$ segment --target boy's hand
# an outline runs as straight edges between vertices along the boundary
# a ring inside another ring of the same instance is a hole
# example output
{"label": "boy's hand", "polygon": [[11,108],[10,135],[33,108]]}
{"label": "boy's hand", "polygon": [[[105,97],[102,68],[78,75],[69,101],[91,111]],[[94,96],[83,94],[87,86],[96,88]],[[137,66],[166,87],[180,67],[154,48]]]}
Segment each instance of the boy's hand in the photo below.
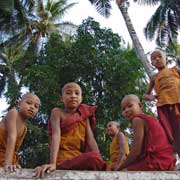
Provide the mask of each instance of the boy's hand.
{"label": "boy's hand", "polygon": [[56,170],[56,164],[44,164],[46,165],[39,166],[34,169],[35,175],[35,177],[39,178],[43,178],[45,173],[49,173],[48,174]]}
{"label": "boy's hand", "polygon": [[113,167],[113,171],[117,171],[120,170],[121,164],[123,163],[117,162],[116,163],[116,164],[114,168]]}
{"label": "boy's hand", "polygon": [[20,167],[22,166],[18,165],[8,164],[10,165],[5,165],[4,168],[5,172],[10,171],[11,172],[15,172],[16,170],[22,168]]}
{"label": "boy's hand", "polygon": [[156,97],[155,95],[148,94],[144,94],[144,99],[147,101],[153,101],[157,98]]}

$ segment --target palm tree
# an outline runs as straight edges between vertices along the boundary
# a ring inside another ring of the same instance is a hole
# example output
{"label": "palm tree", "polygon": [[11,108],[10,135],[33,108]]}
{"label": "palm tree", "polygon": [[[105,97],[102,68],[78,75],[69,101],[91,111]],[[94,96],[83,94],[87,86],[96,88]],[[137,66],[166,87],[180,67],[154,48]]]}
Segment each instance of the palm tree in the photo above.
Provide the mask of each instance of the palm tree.
{"label": "palm tree", "polygon": [[0,80],[0,96],[2,95],[6,87],[6,93],[5,93],[7,100],[11,107],[16,105],[16,101],[20,95],[20,91],[22,83],[21,79],[19,77],[17,80],[17,75],[15,70],[15,66],[16,60],[20,55],[19,52],[15,52],[12,48],[5,48],[3,53],[0,54],[0,75],[1,73]]}
{"label": "palm tree", "polygon": [[53,0],[48,0],[46,4],[43,3],[43,0],[38,0],[36,6],[37,7],[36,10],[37,16],[36,20],[32,22],[31,27],[32,31],[34,31],[33,34],[34,38],[36,43],[38,43],[41,37],[48,37],[48,35],[52,32],[59,32],[63,35],[64,35],[68,34],[64,31],[62,30],[65,28],[70,28],[72,29],[77,27],[73,24],[74,23],[61,21],[64,15],[70,8],[76,4],[76,3],[67,4],[67,0],[59,0],[56,2]]}
{"label": "palm tree", "polygon": [[180,26],[180,2],[179,4],[178,0],[170,0],[172,1],[166,0],[137,0],[137,2],[141,5],[148,5],[153,6],[159,4],[159,5],[153,16],[151,18],[147,24],[145,29],[144,30],[146,38],[152,40],[152,39],[156,39],[156,43],[160,46],[162,47],[166,47],[173,42],[174,39],[177,39],[178,34],[178,30]]}
{"label": "palm tree", "polygon": [[[7,37],[4,41],[4,42],[0,44],[0,47],[7,47],[8,45],[12,46],[14,43],[16,48],[17,46],[16,42],[22,42],[26,48],[29,42],[33,41],[37,47],[39,41],[42,37],[46,37],[52,32],[57,31],[61,31],[62,34],[64,30],[60,30],[66,26],[67,26],[71,28],[77,27],[73,24],[69,22],[63,22],[62,20],[63,16],[70,8],[76,4],[77,3],[73,3],[67,4],[67,0],[56,0],[58,1],[50,0],[45,1],[41,0],[35,0],[37,1],[33,1],[33,8],[29,9],[23,13],[26,14],[26,22],[22,21],[23,27],[12,28],[15,29],[11,35],[8,34],[6,37]],[[20,0],[19,0],[19,6],[23,7],[27,4],[23,4],[24,1]],[[4,20],[6,26],[6,24],[7,24],[5,20],[0,18],[0,22]],[[3,33],[3,28],[2,30],[1,28],[0,30],[1,34]],[[7,30],[7,25],[4,29],[6,32]],[[12,16],[10,19],[13,20]]]}
{"label": "palm tree", "polygon": [[[148,62],[148,60],[146,56],[143,48],[139,40],[132,23],[127,10],[128,10],[129,3],[128,0],[116,0],[117,6],[118,4],[119,9],[121,12],[126,24],[128,30],[132,40],[134,47],[136,51],[137,56],[139,57],[145,69],[145,70],[149,77],[153,76],[152,75],[152,72],[151,67]],[[96,8],[99,13],[104,16],[107,17],[110,15],[111,5],[111,0],[89,0]]]}
{"label": "palm tree", "polygon": [[[10,105],[13,105],[17,98],[25,77],[23,77],[23,73],[26,69],[28,67],[36,61],[36,57],[27,57],[29,53],[29,56],[34,55],[41,39],[42,38],[47,38],[51,32],[58,31],[62,34],[66,34],[66,32],[61,31],[61,28],[68,27],[73,28],[75,27],[72,23],[68,22],[63,22],[62,19],[65,12],[76,3],[67,4],[67,0],[56,0],[58,1],[49,0],[45,1],[41,0],[32,1],[34,0],[9,0],[3,3],[2,4],[0,0],[0,9],[3,7],[7,7],[3,12],[3,16],[0,12],[0,22],[3,22],[3,26],[0,26],[0,33],[2,41],[0,44],[0,96],[4,91],[5,87],[7,87],[5,94],[9,101]],[[13,8],[8,9],[9,1],[13,1]]]}

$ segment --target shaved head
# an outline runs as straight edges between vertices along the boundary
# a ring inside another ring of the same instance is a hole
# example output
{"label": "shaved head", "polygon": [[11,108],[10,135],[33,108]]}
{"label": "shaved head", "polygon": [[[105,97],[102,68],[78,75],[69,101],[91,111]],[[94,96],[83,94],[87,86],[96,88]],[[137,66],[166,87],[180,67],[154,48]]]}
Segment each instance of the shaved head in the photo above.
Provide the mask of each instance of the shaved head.
{"label": "shaved head", "polygon": [[34,97],[38,99],[40,105],[40,100],[38,96],[34,94],[30,93],[28,93],[24,94],[21,98],[21,101],[25,100],[25,99]]}
{"label": "shaved head", "polygon": [[81,92],[82,94],[82,90],[80,86],[78,86],[80,85],[74,82],[68,82],[70,83],[66,83],[63,87],[62,90],[62,94],[63,94],[65,90],[70,88],[74,87],[78,88]]}
{"label": "shaved head", "polygon": [[123,103],[123,102],[130,99],[136,101],[137,103],[141,103],[139,97],[138,96],[133,94],[128,94],[130,95],[125,95],[121,102],[121,106]]}
{"label": "shaved head", "polygon": [[109,121],[107,125],[108,126],[110,124],[114,124],[118,127],[116,128],[120,128],[120,123],[116,121]]}

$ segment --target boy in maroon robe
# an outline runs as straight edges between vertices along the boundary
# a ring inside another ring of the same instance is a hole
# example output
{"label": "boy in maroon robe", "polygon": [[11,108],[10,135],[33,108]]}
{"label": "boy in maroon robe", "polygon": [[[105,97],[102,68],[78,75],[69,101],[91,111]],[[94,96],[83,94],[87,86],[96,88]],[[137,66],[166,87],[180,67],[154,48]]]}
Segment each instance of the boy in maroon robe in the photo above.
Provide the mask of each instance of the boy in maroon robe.
{"label": "boy in maroon robe", "polygon": [[127,119],[132,121],[133,135],[133,142],[132,147],[125,161],[119,169],[134,170],[142,170],[146,171],[161,170],[174,170],[176,160],[173,154],[173,147],[169,143],[163,128],[158,121],[149,115],[143,114],[142,110],[142,106],[139,99],[136,95],[126,95],[123,99],[121,103],[122,111],[123,116]]}

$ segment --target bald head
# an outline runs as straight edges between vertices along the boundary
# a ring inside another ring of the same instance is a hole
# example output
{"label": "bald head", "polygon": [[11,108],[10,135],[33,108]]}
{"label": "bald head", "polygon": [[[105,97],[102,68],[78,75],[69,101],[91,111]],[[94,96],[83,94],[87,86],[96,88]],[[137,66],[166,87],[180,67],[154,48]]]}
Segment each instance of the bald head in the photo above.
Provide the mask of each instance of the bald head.
{"label": "bald head", "polygon": [[68,89],[74,88],[79,89],[79,90],[82,94],[82,90],[80,86],[78,86],[80,85],[74,82],[71,82],[67,83],[63,86],[62,91],[62,96],[64,92]]}
{"label": "bald head", "polygon": [[158,49],[156,49],[151,53],[151,57],[156,54],[161,54],[163,57],[164,58],[166,59],[166,55],[165,54],[162,50]]}
{"label": "bald head", "polygon": [[30,93],[28,93],[24,94],[21,98],[21,101],[25,101],[23,100],[30,98],[34,98],[38,100],[38,101],[40,105],[40,100],[38,96],[34,94]]}
{"label": "bald head", "polygon": [[110,124],[114,124],[117,128],[120,128],[120,123],[116,121],[109,121],[107,125],[108,127]]}
{"label": "bald head", "polygon": [[138,103],[141,103],[139,97],[138,96],[133,94],[128,94],[130,95],[125,95],[121,102],[121,106],[122,105],[124,101],[131,100],[132,100]]}

